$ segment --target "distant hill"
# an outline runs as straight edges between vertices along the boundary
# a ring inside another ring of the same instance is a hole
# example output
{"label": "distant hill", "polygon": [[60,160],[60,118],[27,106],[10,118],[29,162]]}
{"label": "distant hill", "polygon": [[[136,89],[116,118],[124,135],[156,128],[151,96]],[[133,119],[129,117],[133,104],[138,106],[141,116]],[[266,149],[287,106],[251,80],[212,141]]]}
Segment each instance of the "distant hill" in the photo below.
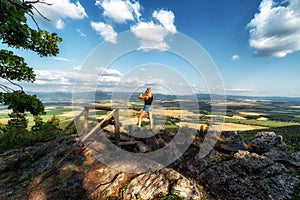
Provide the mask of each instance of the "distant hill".
{"label": "distant hill", "polygon": [[[130,101],[135,101],[140,93],[134,92],[135,93],[120,92],[114,93],[110,92],[98,91],[96,93],[92,92],[76,93],[74,94],[70,92],[54,92],[46,93],[48,92],[30,93],[32,94],[36,94],[42,101],[45,105],[53,105],[51,104],[60,105],[70,105],[72,102],[72,98],[76,98],[78,100],[87,100],[88,97],[93,97],[97,101],[110,100],[113,95],[119,99],[126,98],[130,97]],[[271,101],[275,103],[283,103],[287,102],[291,104],[300,105],[300,97],[285,97],[271,96],[267,97],[249,96],[241,96],[227,95],[226,98],[227,101]],[[167,101],[171,101],[179,98],[175,95],[168,95],[157,93],[159,94],[155,94],[155,99],[160,100]],[[211,99],[211,94],[203,93],[205,94],[196,94],[197,100],[210,101]],[[218,99],[218,95],[214,95],[215,98]],[[184,98],[183,94],[180,98]]]}

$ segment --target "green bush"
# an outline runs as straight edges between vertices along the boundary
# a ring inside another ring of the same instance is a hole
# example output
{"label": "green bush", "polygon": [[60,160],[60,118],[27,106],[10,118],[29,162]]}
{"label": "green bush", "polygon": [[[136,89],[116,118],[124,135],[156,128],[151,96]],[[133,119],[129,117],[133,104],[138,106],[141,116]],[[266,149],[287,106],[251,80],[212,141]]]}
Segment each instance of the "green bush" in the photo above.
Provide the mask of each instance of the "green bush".
{"label": "green bush", "polygon": [[48,122],[43,122],[41,117],[38,116],[34,118],[35,123],[29,131],[27,128],[27,122],[25,116],[17,115],[11,115],[15,117],[10,119],[6,126],[0,126],[0,153],[12,149],[18,149],[23,148],[37,144],[37,143],[45,141],[59,134],[61,130],[59,119],[54,115]]}

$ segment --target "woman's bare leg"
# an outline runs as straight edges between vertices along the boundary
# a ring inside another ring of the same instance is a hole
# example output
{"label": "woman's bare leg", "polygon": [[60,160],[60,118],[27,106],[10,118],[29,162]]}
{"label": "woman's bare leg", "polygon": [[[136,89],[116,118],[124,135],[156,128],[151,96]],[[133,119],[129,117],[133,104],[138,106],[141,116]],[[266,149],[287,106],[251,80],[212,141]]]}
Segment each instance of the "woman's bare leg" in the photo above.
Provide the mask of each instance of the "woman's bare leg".
{"label": "woman's bare leg", "polygon": [[150,129],[154,128],[153,127],[153,122],[152,113],[150,110],[148,113],[150,124]]}
{"label": "woman's bare leg", "polygon": [[146,113],[145,111],[141,111],[138,117],[138,127],[142,127],[141,126],[142,119],[143,117]]}

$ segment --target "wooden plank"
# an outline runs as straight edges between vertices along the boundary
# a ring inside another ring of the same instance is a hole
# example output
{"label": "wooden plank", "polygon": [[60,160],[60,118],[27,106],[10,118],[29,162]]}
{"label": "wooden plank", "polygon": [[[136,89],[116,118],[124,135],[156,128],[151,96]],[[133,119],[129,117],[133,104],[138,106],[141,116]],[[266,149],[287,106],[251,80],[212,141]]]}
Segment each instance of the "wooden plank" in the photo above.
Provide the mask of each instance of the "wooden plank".
{"label": "wooden plank", "polygon": [[98,132],[100,130],[103,123],[112,117],[115,111],[114,109],[113,111],[108,114],[103,120],[88,133],[84,135],[82,139],[81,139],[83,143],[88,137],[89,137],[93,134]]}
{"label": "wooden plank", "polygon": [[115,110],[113,108],[106,106],[95,105],[92,105],[88,106],[84,106],[85,109],[90,109],[101,110],[110,111]]}
{"label": "wooden plank", "polygon": [[84,133],[85,135],[88,131],[88,119],[89,109],[85,108],[84,111]]}
{"label": "wooden plank", "polygon": [[115,121],[114,125],[115,129],[116,141],[116,145],[119,146],[120,146],[120,130],[119,115],[119,109],[116,108],[113,117],[114,115],[114,121]]}

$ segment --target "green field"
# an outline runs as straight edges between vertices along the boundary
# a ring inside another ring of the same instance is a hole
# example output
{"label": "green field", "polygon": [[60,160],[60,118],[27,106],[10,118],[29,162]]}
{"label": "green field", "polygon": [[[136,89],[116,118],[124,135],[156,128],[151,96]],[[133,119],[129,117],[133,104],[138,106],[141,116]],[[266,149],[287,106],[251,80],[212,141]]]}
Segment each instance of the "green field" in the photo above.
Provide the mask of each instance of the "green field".
{"label": "green field", "polygon": [[[71,121],[74,117],[72,113],[73,109],[68,107],[67,108],[63,107],[54,107],[56,108],[51,107],[47,108],[46,106],[46,115],[41,115],[42,118],[44,122],[46,122],[50,120],[54,115],[59,118],[60,122],[62,128],[66,127]],[[3,113],[0,113],[0,123],[5,124],[6,124],[9,119],[9,117],[7,111],[3,110],[5,111],[0,111]],[[28,120],[28,124],[29,128],[33,126],[34,124],[34,118],[31,114],[27,114],[26,119]]]}
{"label": "green field", "polygon": [[[291,149],[300,150],[300,108],[298,104],[285,102],[284,103],[268,101],[250,102],[246,101],[236,101],[232,100],[224,103],[227,104],[227,113],[225,119],[225,123],[229,123],[229,130],[231,127],[232,123],[236,129],[244,138],[248,142],[252,140],[258,131],[272,131],[283,136],[285,141]],[[158,122],[162,124],[164,128],[171,132],[176,132],[178,128],[177,123],[179,110],[185,116],[179,120],[189,122],[190,116],[188,116],[194,113],[190,111],[182,111],[177,101],[162,101],[156,100],[158,105],[163,106],[163,110],[153,110],[154,119]],[[71,106],[48,106],[46,109],[47,114],[41,116],[44,122],[49,121],[54,115],[59,118],[61,128],[64,129],[74,118],[76,113],[80,112],[84,108],[77,107],[74,113]],[[120,110],[121,123],[129,118],[136,118],[139,111],[142,107],[142,102],[131,102],[128,108],[130,110]],[[199,101],[202,106],[200,107],[201,119],[199,119],[199,123],[204,124],[209,124],[211,117],[211,108],[209,102]],[[0,110],[0,123],[6,124],[9,119],[7,110]],[[95,117],[100,118],[108,112],[106,111],[97,111],[95,112],[90,112],[88,117]],[[28,130],[34,125],[34,120],[33,116],[28,114],[26,118],[28,121]],[[247,131],[247,129],[242,129],[242,126],[235,126],[237,125],[247,125],[251,128],[256,128],[256,130]],[[145,119],[143,123],[147,125],[148,121]],[[260,130],[258,129],[263,127],[268,128]],[[291,108],[291,105],[296,107]]]}

